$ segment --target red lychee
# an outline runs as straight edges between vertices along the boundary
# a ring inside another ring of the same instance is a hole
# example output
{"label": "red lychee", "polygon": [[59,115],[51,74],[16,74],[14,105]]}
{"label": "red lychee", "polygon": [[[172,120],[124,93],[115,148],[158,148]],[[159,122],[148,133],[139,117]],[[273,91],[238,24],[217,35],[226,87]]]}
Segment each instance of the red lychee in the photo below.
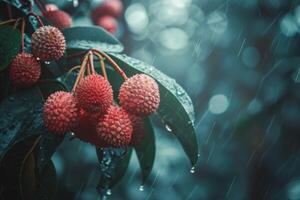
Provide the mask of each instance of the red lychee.
{"label": "red lychee", "polygon": [[121,147],[128,146],[130,143],[132,135],[133,128],[132,127],[131,121],[127,112],[123,109],[119,107],[115,106],[111,106],[103,117],[101,117],[96,127],[96,130],[100,138],[101,137],[105,143],[112,147]]}
{"label": "red lychee", "polygon": [[116,18],[120,16],[122,14],[123,10],[123,5],[121,1],[119,0],[107,0],[93,10],[91,14],[92,21],[96,24],[98,19],[101,17],[106,15],[111,16]]}
{"label": "red lychee", "polygon": [[119,96],[119,100],[121,105],[124,109],[130,113],[140,116],[146,116],[151,114],[155,112],[159,106],[160,98],[159,89],[158,85],[154,79],[147,75],[143,74],[136,74],[130,78],[125,81],[122,85],[120,89]]}
{"label": "red lychee", "polygon": [[104,114],[107,109],[112,105],[113,101],[113,91],[111,86],[109,82],[104,78],[100,75],[88,75],[79,83],[75,90],[75,96],[78,102],[79,106],[85,110],[86,111],[93,113],[98,113],[99,115]]}
{"label": "red lychee", "polygon": [[34,56],[42,60],[47,61],[57,60],[61,57],[62,57],[64,53],[66,48],[66,44],[64,36],[58,28],[51,26],[43,26],[39,28],[32,34],[31,42],[32,46],[32,51]]}
{"label": "red lychee", "polygon": [[72,19],[69,14],[61,10],[55,10],[53,11],[48,11],[44,13],[45,18],[54,26],[61,30],[65,28],[67,28],[71,27],[72,23]]}
{"label": "red lychee", "polygon": [[116,19],[112,17],[107,15],[107,16],[100,17],[97,21],[96,24],[97,25],[103,28],[109,32],[113,34],[115,34],[117,29],[117,23]]}
{"label": "red lychee", "polygon": [[77,121],[72,128],[72,131],[75,135],[77,137],[81,140],[87,142],[100,148],[106,147],[106,146],[101,137],[99,137],[96,131],[96,125],[98,121],[98,116],[87,112],[82,109],[81,108],[79,114]]}
{"label": "red lychee", "polygon": [[145,136],[145,130],[143,118],[132,114],[129,114],[129,117],[131,121],[133,129],[131,141],[130,140],[130,145],[134,146],[139,145],[144,138]]}
{"label": "red lychee", "polygon": [[40,64],[32,54],[24,53],[19,53],[13,60],[11,64],[10,65],[10,78],[12,82],[15,86],[22,87],[27,87],[32,85],[36,83],[40,76],[41,72],[41,68]]}
{"label": "red lychee", "polygon": [[58,91],[50,95],[44,105],[44,110],[43,114],[44,122],[45,127],[49,130],[56,133],[61,134],[71,130],[72,126],[73,126],[77,119],[78,113],[78,108],[76,103],[76,99],[74,97],[71,93],[62,91]]}

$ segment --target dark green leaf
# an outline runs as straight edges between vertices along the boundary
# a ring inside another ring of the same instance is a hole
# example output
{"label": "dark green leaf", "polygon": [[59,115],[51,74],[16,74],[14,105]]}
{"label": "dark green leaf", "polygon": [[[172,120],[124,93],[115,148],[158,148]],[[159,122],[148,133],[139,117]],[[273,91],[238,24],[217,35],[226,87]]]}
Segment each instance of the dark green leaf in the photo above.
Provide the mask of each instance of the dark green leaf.
{"label": "dark green leaf", "polygon": [[158,82],[160,91],[161,99],[160,105],[158,110],[158,114],[164,123],[169,127],[179,140],[191,162],[192,166],[196,164],[198,157],[198,146],[194,124],[194,111],[192,102],[190,98],[180,85],[178,85],[174,79],[172,79],[161,72],[154,67],[135,59],[129,57],[125,55],[116,54],[112,53],[111,55],[113,58],[120,66],[125,72],[129,76],[139,73],[147,74],[154,78]]}
{"label": "dark green leaf", "polygon": [[49,79],[45,80],[41,80],[38,84],[39,87],[43,95],[43,96],[45,100],[48,96],[57,91],[65,91],[67,90],[65,85],[61,82],[53,79]]}
{"label": "dark green leaf", "polygon": [[[25,176],[20,179],[21,169],[22,167],[24,170],[24,164],[26,169],[29,167],[28,164],[23,162],[35,143],[37,136],[33,136],[18,142],[14,143],[11,147],[3,157],[0,163],[0,185],[5,188],[2,192],[1,199],[21,199],[21,186],[25,179]],[[31,179],[32,175],[29,169],[29,174],[26,174],[26,180]],[[32,187],[28,187],[29,190]]]}
{"label": "dark green leaf", "polygon": [[107,148],[103,149],[96,149],[98,157],[102,160],[99,160],[100,164],[100,170],[101,170],[99,183],[98,184],[97,189],[101,195],[104,195],[107,190],[112,188],[122,179],[125,174],[127,170],[132,152],[132,149],[116,148]]}
{"label": "dark green leaf", "polygon": [[155,156],[155,138],[154,131],[150,118],[146,118],[144,119],[145,129],[145,137],[141,143],[137,146],[135,148],[140,165],[142,172],[143,183],[145,183],[150,174],[153,167]]}
{"label": "dark green leaf", "polygon": [[45,134],[46,130],[43,125],[41,110],[43,102],[42,96],[39,89],[36,87],[28,89],[23,89],[7,97],[1,102],[0,107],[0,114],[1,118],[0,125],[0,135],[1,133],[0,142],[0,161],[7,151],[13,144],[26,138],[30,136],[36,135],[40,135]]}
{"label": "dark green leaf", "polygon": [[3,25],[4,26],[0,26],[0,71],[1,71],[7,67],[16,55],[20,52],[21,38],[21,34],[19,30],[14,28],[13,26],[9,26]]}
{"label": "dark green leaf", "polygon": [[55,197],[57,189],[57,180],[55,167],[52,161],[50,160],[40,174],[38,175],[37,176],[36,182],[37,182],[37,195],[36,199],[41,200],[39,199],[47,200],[51,200],[55,199]]}
{"label": "dark green leaf", "polygon": [[93,26],[87,26],[85,27],[76,27],[68,28],[63,30],[63,33],[66,39],[67,45],[67,49],[74,49],[83,50],[96,49],[101,51],[110,52],[121,52],[123,51],[123,47],[121,43],[113,36],[103,29],[99,27]]}
{"label": "dark green leaf", "polygon": [[23,162],[23,165],[21,166],[20,177],[20,188],[22,199],[34,199],[34,197],[36,190],[36,185],[35,166],[35,159],[33,154],[31,152],[25,159]]}

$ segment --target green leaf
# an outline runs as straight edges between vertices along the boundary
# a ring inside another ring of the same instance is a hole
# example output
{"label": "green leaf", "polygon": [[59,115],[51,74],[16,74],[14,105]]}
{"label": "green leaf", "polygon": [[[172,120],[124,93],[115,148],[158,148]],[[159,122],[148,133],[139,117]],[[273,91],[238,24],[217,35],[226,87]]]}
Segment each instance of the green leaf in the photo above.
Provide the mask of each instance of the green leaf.
{"label": "green leaf", "polygon": [[121,52],[123,51],[123,47],[121,43],[113,36],[103,29],[99,27],[93,26],[80,27],[82,26],[78,27],[67,28],[63,30],[63,33],[65,37],[67,45],[67,49],[78,50],[83,50],[96,49],[101,51],[110,52]]}
{"label": "green leaf", "polygon": [[150,174],[153,167],[154,162],[155,158],[155,138],[154,131],[150,118],[148,118],[148,117],[144,119],[145,129],[145,137],[141,143],[137,146],[135,148],[142,172],[143,185],[145,183]]}
{"label": "green leaf", "polygon": [[50,160],[40,174],[37,175],[37,180],[36,178],[37,186],[37,190],[36,199],[51,200],[53,200],[55,197],[57,189],[57,181],[56,170],[54,165],[52,161]]}
{"label": "green leaf", "polygon": [[20,51],[21,41],[21,34],[19,30],[14,28],[13,26],[9,26],[3,25],[4,26],[0,26],[0,71],[4,70],[11,62],[16,56]]}
{"label": "green leaf", "polygon": [[0,131],[1,135],[0,140],[0,161],[10,147],[15,143],[21,141],[26,138],[35,135],[41,135],[46,133],[47,131],[43,125],[41,113],[41,109],[43,104],[43,99],[41,95],[40,90],[36,87],[20,90],[2,100],[0,106],[0,114],[1,118],[0,125]]}
{"label": "green leaf", "polygon": [[172,79],[161,72],[154,67],[135,59],[122,54],[117,54],[111,53],[112,58],[115,60],[129,77],[135,74],[140,73],[148,74],[152,77],[158,82],[160,91],[160,105],[157,113],[165,124],[169,127],[179,140],[182,146],[191,162],[192,166],[196,164],[198,157],[198,146],[194,124],[194,110],[192,102],[190,98],[180,85],[178,85],[174,79]]}
{"label": "green leaf", "polygon": [[43,96],[45,100],[48,96],[57,91],[67,91],[66,86],[61,82],[54,79],[45,79],[47,80],[43,80],[39,81],[38,85],[43,95]]}
{"label": "green leaf", "polygon": [[106,148],[102,149],[96,149],[98,158],[100,163],[100,170],[101,170],[99,182],[97,188],[97,189],[101,195],[104,195],[107,190],[112,188],[118,183],[119,183],[125,174],[127,170],[132,152],[132,149],[116,148]]}

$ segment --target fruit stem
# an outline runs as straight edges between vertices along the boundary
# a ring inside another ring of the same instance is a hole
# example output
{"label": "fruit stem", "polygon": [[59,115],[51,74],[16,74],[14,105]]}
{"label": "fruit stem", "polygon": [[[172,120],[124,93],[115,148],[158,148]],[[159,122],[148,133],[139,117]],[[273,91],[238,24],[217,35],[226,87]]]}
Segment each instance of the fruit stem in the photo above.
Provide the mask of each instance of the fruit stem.
{"label": "fruit stem", "polygon": [[33,12],[29,12],[27,15],[28,18],[31,16],[35,17],[37,20],[40,26],[44,26],[44,25],[40,17]]}
{"label": "fruit stem", "polygon": [[93,54],[94,53],[90,52],[89,59],[90,69],[90,73],[93,74],[95,73],[95,70],[93,60]]}
{"label": "fruit stem", "polygon": [[39,9],[40,9],[41,12],[44,13],[46,12],[46,10],[43,4],[37,0],[34,0],[34,1]]}
{"label": "fruit stem", "polygon": [[87,63],[90,53],[89,51],[88,54],[86,54],[80,66],[80,70],[77,77],[73,87],[72,92],[74,92],[78,84],[84,76],[85,71]]}
{"label": "fruit stem", "polygon": [[11,20],[4,21],[0,23],[0,27],[2,25],[4,25],[8,23],[15,22],[19,19],[9,19]]}
{"label": "fruit stem", "polygon": [[78,65],[76,66],[75,66],[68,71],[65,77],[63,82],[66,83],[67,80],[70,75],[74,70],[79,69],[80,69],[80,67],[82,66]]}
{"label": "fruit stem", "polygon": [[24,18],[22,20],[21,35],[22,33],[21,40],[21,51],[23,54],[25,45],[24,43],[25,31],[26,22]]}
{"label": "fruit stem", "polygon": [[106,68],[103,56],[99,53],[94,51],[93,53],[97,56],[100,62],[101,70],[103,75],[106,80],[108,80],[108,77],[106,72]]}
{"label": "fruit stem", "polygon": [[122,76],[124,80],[127,80],[128,79],[125,73],[119,66],[110,56],[103,52],[99,51],[95,49],[91,49],[91,51],[98,53],[108,60],[109,62],[118,73]]}

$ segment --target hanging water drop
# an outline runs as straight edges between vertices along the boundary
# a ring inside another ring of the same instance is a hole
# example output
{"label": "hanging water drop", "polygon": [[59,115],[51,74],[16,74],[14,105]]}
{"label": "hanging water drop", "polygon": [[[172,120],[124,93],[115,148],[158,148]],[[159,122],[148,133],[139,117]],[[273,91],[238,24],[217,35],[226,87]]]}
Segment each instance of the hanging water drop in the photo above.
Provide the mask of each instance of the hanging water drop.
{"label": "hanging water drop", "polygon": [[166,123],[165,127],[168,132],[172,132],[172,131],[171,127],[167,124]]}
{"label": "hanging water drop", "polygon": [[144,186],[142,184],[139,188],[139,191],[144,191]]}
{"label": "hanging water drop", "polygon": [[70,133],[72,137],[76,135],[72,132]]}
{"label": "hanging water drop", "polygon": [[106,195],[110,196],[112,193],[110,189],[108,189],[107,188]]}
{"label": "hanging water drop", "polygon": [[39,62],[40,58],[39,57],[36,58]]}
{"label": "hanging water drop", "polygon": [[190,173],[193,173],[191,174],[195,173],[195,167],[193,167],[190,169]]}
{"label": "hanging water drop", "polygon": [[198,153],[197,155],[198,159],[200,157],[200,153]]}
{"label": "hanging water drop", "polygon": [[50,63],[50,61],[45,61],[45,64],[49,65]]}

